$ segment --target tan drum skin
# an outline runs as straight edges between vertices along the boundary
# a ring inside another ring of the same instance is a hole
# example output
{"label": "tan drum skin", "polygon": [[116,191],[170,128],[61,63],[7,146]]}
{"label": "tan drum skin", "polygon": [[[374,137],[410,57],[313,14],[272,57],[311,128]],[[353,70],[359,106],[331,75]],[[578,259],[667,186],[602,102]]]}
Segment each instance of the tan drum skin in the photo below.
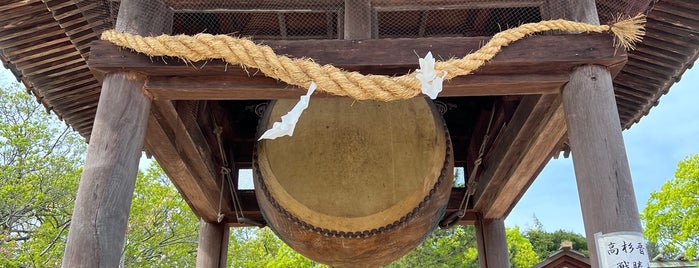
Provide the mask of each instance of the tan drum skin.
{"label": "tan drum skin", "polygon": [[[393,102],[357,101],[339,98],[312,98],[308,108],[301,116],[293,136],[258,142],[254,159],[255,189],[260,208],[269,226],[281,239],[298,252],[315,261],[337,267],[373,267],[387,264],[399,258],[419,245],[442,217],[448,201],[453,179],[453,157],[449,136],[441,117],[430,100],[419,98]],[[259,126],[259,133],[269,128],[296,104],[296,100],[277,100],[269,104]]]}

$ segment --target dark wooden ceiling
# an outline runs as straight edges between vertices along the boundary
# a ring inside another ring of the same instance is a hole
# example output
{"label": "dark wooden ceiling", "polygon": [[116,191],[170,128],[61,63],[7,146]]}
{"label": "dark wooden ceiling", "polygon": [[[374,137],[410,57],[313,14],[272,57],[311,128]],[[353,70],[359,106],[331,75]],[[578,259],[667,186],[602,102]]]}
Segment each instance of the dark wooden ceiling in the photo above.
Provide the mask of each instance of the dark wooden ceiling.
{"label": "dark wooden ceiling", "polygon": [[[23,82],[29,91],[33,92],[48,110],[52,111],[86,138],[90,134],[100,88],[99,77],[90,72],[85,62],[89,55],[89,43],[98,39],[99,31],[112,27],[115,7],[108,7],[119,2],[71,0],[37,0],[21,1],[3,0],[0,9],[0,50],[0,58],[5,66],[14,71],[18,80]],[[628,128],[638,121],[658,103],[660,96],[667,93],[671,85],[680,79],[683,72],[692,65],[698,55],[697,43],[699,39],[697,14],[699,10],[695,1],[687,0],[663,0],[654,2],[653,8],[648,14],[647,34],[643,42],[629,54],[628,64],[615,79],[615,89],[622,126]],[[173,5],[215,4],[221,1],[173,1]],[[618,1],[597,1],[600,8],[616,8]],[[323,8],[335,6],[339,3],[323,1]],[[378,6],[387,5],[387,1],[377,1]],[[537,4],[544,1],[518,1]],[[315,27],[325,27],[327,33],[327,22]],[[418,38],[421,32],[418,24],[416,33]],[[338,31],[332,30],[331,36],[337,36]],[[319,3],[310,0],[309,5]]]}

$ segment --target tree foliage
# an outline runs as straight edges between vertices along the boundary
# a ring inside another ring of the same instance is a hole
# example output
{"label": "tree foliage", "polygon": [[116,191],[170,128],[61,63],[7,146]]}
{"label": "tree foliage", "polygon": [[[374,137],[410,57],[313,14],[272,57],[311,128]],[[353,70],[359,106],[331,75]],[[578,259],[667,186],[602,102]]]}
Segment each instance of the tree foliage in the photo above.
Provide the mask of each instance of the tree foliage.
{"label": "tree foliage", "polygon": [[658,245],[666,256],[684,254],[688,260],[698,256],[697,251],[699,243],[699,153],[688,157],[678,163],[678,167],[675,173],[675,178],[667,181],[660,190],[652,192],[641,217],[645,227],[644,235],[649,241]]}
{"label": "tree foliage", "polygon": [[231,236],[229,241],[228,260],[228,266],[235,267],[251,268],[256,267],[280,268],[287,267],[306,267],[325,266],[318,264],[296,252],[284,243],[268,228],[258,229],[260,228],[247,227],[243,228],[235,228],[231,229]]}
{"label": "tree foliage", "polygon": [[[255,228],[232,228],[228,254],[228,265],[234,267],[326,267],[302,256],[286,245],[268,228],[259,229]],[[412,252],[385,267],[478,267],[477,254],[473,226],[458,226],[447,230],[438,229],[427,237],[425,241]]]}
{"label": "tree foliage", "polygon": [[82,138],[72,132],[65,126],[59,124],[53,115],[47,114],[41,106],[15,84],[4,89],[0,87],[0,166],[0,267],[30,266],[35,267],[56,267],[60,264],[81,168],[85,146]]}
{"label": "tree foliage", "polygon": [[[5,89],[0,88],[0,155],[0,267],[60,267],[81,172],[86,146],[84,139],[57,121],[54,115],[47,114],[44,109],[16,84]],[[155,163],[144,173],[139,175],[136,184],[127,233],[123,264],[129,267],[194,267],[198,224],[197,219]]]}
{"label": "tree foliage", "polygon": [[[423,243],[414,250],[385,267],[479,267],[478,256],[475,237],[475,232],[473,226],[457,226],[450,229],[438,229],[428,236]],[[228,266],[240,267],[326,267],[304,257],[286,245],[268,228],[261,229],[253,228],[233,228],[231,234],[229,245],[228,258]],[[531,243],[520,232],[519,227],[508,228],[506,232],[510,257],[511,267],[521,268],[530,267],[539,262],[539,258],[533,250]]]}
{"label": "tree foliage", "polygon": [[123,261],[124,267],[194,267],[198,236],[198,225],[199,221],[159,166],[154,161],[144,173],[140,171],[136,183],[129,218]]}
{"label": "tree foliage", "polygon": [[510,266],[516,268],[531,267],[539,262],[539,258],[535,251],[534,253],[533,247],[529,240],[521,233],[518,226],[513,227],[515,228],[507,228],[506,233],[510,263]]}
{"label": "tree foliage", "polygon": [[449,229],[438,229],[428,236],[424,242],[414,250],[386,267],[478,267],[477,250],[474,230],[473,226],[456,226]]}
{"label": "tree foliage", "polygon": [[586,255],[589,254],[585,237],[579,234],[569,231],[559,230],[552,232],[548,232],[545,230],[543,225],[538,218],[534,217],[534,227],[529,229],[524,232],[524,236],[529,240],[540,260],[544,260],[553,253],[557,251],[560,247],[561,242],[566,241],[571,241],[573,244],[573,249],[577,250]]}

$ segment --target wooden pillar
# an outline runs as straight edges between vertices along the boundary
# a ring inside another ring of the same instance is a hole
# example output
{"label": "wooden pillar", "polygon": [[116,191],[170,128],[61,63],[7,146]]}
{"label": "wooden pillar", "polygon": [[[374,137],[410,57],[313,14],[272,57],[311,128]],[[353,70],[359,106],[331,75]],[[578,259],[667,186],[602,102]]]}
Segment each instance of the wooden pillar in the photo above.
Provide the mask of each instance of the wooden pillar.
{"label": "wooden pillar", "polygon": [[344,39],[353,40],[358,40],[371,39],[372,33],[372,10],[370,0],[345,0],[344,19]]}
{"label": "wooden pillar", "polygon": [[510,267],[504,221],[503,219],[483,219],[479,216],[474,227],[476,235],[479,263],[481,268],[493,268]]}
{"label": "wooden pillar", "polygon": [[226,267],[229,236],[229,227],[224,224],[214,223],[208,223],[202,219],[200,222],[200,230],[198,242],[196,265],[197,268],[222,268]]}
{"label": "wooden pillar", "polygon": [[[592,267],[598,267],[599,263],[593,235],[598,232],[606,233],[621,231],[642,232],[629,166],[622,135],[622,131],[615,99],[611,74],[605,67],[588,65],[577,68],[571,74],[569,83],[565,86],[562,96],[579,195]],[[571,13],[577,21],[599,24],[594,0],[576,1],[571,8]]]}
{"label": "wooden pillar", "polygon": [[[105,76],[88,149],[87,156],[79,186],[69,232],[62,267],[118,267],[123,249],[125,232],[141,153],[150,106],[150,100],[143,95],[142,90],[145,80],[132,73],[110,73]],[[117,30],[146,35],[162,33],[165,29],[169,31],[172,15],[169,10],[164,8],[169,19],[163,19],[161,14],[145,13],[154,11],[152,3],[149,9],[144,8],[142,1],[122,0],[117,23]]]}
{"label": "wooden pillar", "polygon": [[563,91],[563,101],[579,195],[592,267],[597,267],[598,261],[594,238],[594,234],[598,232],[606,233],[621,231],[642,231],[627,158],[622,135],[622,131],[614,95],[611,75],[605,67],[588,65],[575,69],[571,75],[570,81]]}

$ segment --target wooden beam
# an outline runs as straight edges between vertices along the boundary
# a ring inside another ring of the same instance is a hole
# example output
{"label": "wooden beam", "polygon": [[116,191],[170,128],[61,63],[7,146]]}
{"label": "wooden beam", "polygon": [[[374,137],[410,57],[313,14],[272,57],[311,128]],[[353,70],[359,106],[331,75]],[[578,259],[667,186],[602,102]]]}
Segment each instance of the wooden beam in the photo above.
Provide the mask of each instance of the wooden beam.
{"label": "wooden beam", "polygon": [[119,264],[127,222],[145,130],[148,111],[150,106],[149,100],[143,96],[140,89],[144,82],[132,75],[122,73],[108,75],[105,80],[94,123],[94,127],[88,148],[87,158],[81,178],[63,260],[63,267],[98,267],[102,266],[115,267]]}
{"label": "wooden beam", "polygon": [[[159,155],[167,154],[170,147],[148,147],[163,168],[174,174],[184,174],[185,178],[171,178],[174,184],[180,189],[184,190],[184,197],[195,197],[202,200],[188,200],[192,203],[199,203],[197,207],[191,209],[204,209],[196,212],[201,217],[210,222],[216,222],[218,211],[211,213],[211,208],[218,208],[221,185],[220,173],[216,169],[211,157],[214,152],[210,149],[202,131],[198,125],[195,115],[188,115],[177,110],[171,101],[153,101],[152,113],[167,135],[172,147],[176,148],[176,154],[181,159],[183,166],[177,161],[173,163],[171,158],[165,159],[158,159]],[[177,183],[189,183],[184,179],[191,177],[196,181],[197,187],[191,195],[188,187]],[[222,202],[221,207],[222,213],[231,210],[230,202]],[[198,191],[202,191],[202,195],[198,195]],[[163,142],[156,140],[155,142]]]}
{"label": "wooden beam", "polygon": [[436,7],[422,4],[416,4],[415,1],[409,0],[375,0],[371,2],[376,6],[376,9],[384,11],[400,11],[423,10],[437,9],[441,10],[446,9],[485,9],[506,8],[539,7],[545,0],[492,0],[488,1],[476,0],[453,0],[439,1],[440,5]]}
{"label": "wooden beam", "polygon": [[[597,268],[600,264],[594,236],[596,233],[625,232],[642,232],[638,209],[622,134],[611,72],[603,66],[587,65],[575,69],[571,74],[570,83],[566,85],[562,94],[566,120],[576,179],[589,251],[591,267]],[[577,20],[593,24],[600,24],[594,0],[577,1],[572,7],[571,13]]]}
{"label": "wooden beam", "polygon": [[[141,35],[144,36],[156,36],[165,33],[172,33],[173,15],[172,11],[167,4],[160,0],[149,1],[145,3],[134,4],[134,8],[129,8],[127,4],[127,8],[122,8],[125,2],[131,4],[131,0],[123,0],[120,5],[118,17],[115,23],[115,29],[118,31]],[[119,17],[128,17],[132,19],[124,19],[120,20]]]}
{"label": "wooden beam", "polygon": [[[558,93],[562,85],[567,82],[567,71],[583,64],[598,64],[613,68],[617,73],[626,61],[625,53],[616,54],[611,44],[612,39],[605,35],[575,36],[570,34],[564,38],[557,36],[539,36],[535,39],[526,39],[512,45],[474,74],[445,82],[442,96],[470,96],[544,94]],[[150,75],[145,87],[154,99],[163,100],[187,99],[191,100],[210,99],[230,100],[241,99],[263,99],[296,98],[306,92],[297,88],[261,75],[252,75],[239,68],[214,60],[205,64],[200,68],[195,68],[190,64],[178,63],[177,59],[152,60],[145,56],[128,52],[103,41],[93,42],[90,66],[101,71],[130,70]],[[322,64],[331,64],[350,70],[357,70],[367,73],[401,74],[417,67],[414,51],[431,50],[444,58],[460,57],[483,42],[483,38],[427,38],[435,42],[429,45],[420,39],[394,40],[368,40],[357,42],[338,40],[315,41],[311,44],[306,41],[269,41],[279,53],[301,56],[308,56]],[[384,47],[390,47],[399,52],[394,57],[386,51]],[[405,43],[414,43],[414,47],[408,47]],[[548,53],[548,51],[559,51],[559,53]],[[360,54],[365,56],[355,57]]]}
{"label": "wooden beam", "polygon": [[[255,195],[254,190],[238,190],[238,196],[242,206],[243,213],[246,217],[259,222],[265,222],[260,212]],[[465,188],[452,188],[445,215],[447,215],[459,209],[459,206],[465,192]],[[463,218],[457,223],[461,225],[474,225],[477,219],[477,211],[469,210]],[[224,219],[224,223],[230,226],[234,226],[238,227],[243,226],[250,226],[237,223],[235,213],[232,211],[228,211]]]}
{"label": "wooden beam", "polygon": [[[550,94],[543,95],[527,96],[523,98],[510,121],[501,131],[493,142],[493,146],[485,157],[483,164],[483,172],[478,181],[478,185],[474,197],[474,208],[484,214],[486,219],[497,219],[506,216],[505,212],[509,211],[509,204],[505,204],[496,211],[490,211],[503,192],[508,191],[510,196],[515,192],[523,189],[504,189],[513,180],[524,180],[529,181],[534,178],[515,178],[514,174],[532,174],[531,168],[536,170],[546,162],[540,163],[533,167],[523,166],[523,160],[527,159],[531,153],[538,154],[550,154],[551,150],[546,151],[546,141],[538,143],[545,148],[532,148],[537,135],[541,135],[547,122],[541,120],[550,119],[551,108],[554,104],[558,95]],[[558,139],[547,141],[552,144],[557,143]],[[543,151],[541,152],[531,151],[534,149]],[[506,200],[512,200],[511,196]]]}
{"label": "wooden beam", "polygon": [[[484,174],[486,181],[495,177],[495,181],[488,182],[488,186],[492,186],[482,198],[478,198],[477,207],[482,211],[485,218],[498,218],[505,217],[511,210],[538,174],[548,162],[559,141],[565,137],[566,131],[562,101],[558,98],[550,104],[547,112],[537,117],[542,122],[534,129],[524,130],[533,138],[524,144],[524,152],[519,155],[513,154],[514,158],[507,160],[505,166],[498,166],[506,171],[506,177],[500,177],[503,175],[489,176],[498,172]],[[589,15],[589,10],[569,6],[578,4],[566,3],[560,3],[554,4],[547,0],[546,16],[559,17],[580,21]],[[615,74],[619,72],[625,63],[622,62],[604,66]],[[578,10],[573,12],[568,10]]]}
{"label": "wooden beam", "polygon": [[484,219],[479,217],[475,225],[475,229],[478,252],[478,256],[480,267],[487,268],[491,268],[510,267],[508,252],[508,248],[505,231],[504,219]]}
{"label": "wooden beam", "polygon": [[344,32],[343,39],[350,40],[357,40],[372,39],[372,8],[370,0],[344,0]]}
{"label": "wooden beam", "polygon": [[147,136],[145,143],[146,150],[151,153],[158,162],[195,214],[199,217],[211,221],[215,221],[215,216],[218,212],[218,202],[210,197],[210,189],[199,180],[197,175],[183,160],[179,153],[178,146],[171,131],[166,131],[169,127],[163,125],[152,112],[149,117]]}
{"label": "wooden beam", "polygon": [[226,267],[229,236],[229,227],[224,224],[214,223],[210,223],[202,219],[200,222],[200,227],[197,252],[196,265],[197,268],[224,268]]}
{"label": "wooden beam", "polygon": [[[306,93],[304,89],[289,85],[270,78],[262,77],[252,79],[248,77],[234,76],[224,76],[152,76],[148,78],[144,88],[154,100],[228,100],[297,98]],[[463,77],[458,77],[444,83],[440,97],[467,96],[525,95],[532,94],[558,94],[563,85],[567,82],[568,76],[563,74],[545,74],[515,75],[474,75]],[[316,94],[315,97],[331,97],[334,95],[324,94]]]}
{"label": "wooden beam", "polygon": [[[460,58],[479,48],[489,38],[481,37],[451,37],[446,38],[394,39],[381,39],[357,41],[349,40],[299,40],[265,41],[264,44],[273,48],[277,54],[309,58],[320,64],[330,64],[346,70],[375,74],[403,74],[418,67],[418,55],[424,55],[430,50],[437,59]],[[566,74],[575,67],[586,64],[595,64],[605,66],[612,66],[626,61],[626,52],[614,50],[612,36],[605,34],[580,34],[557,36],[538,36],[518,41],[505,48],[492,60],[475,73],[480,75],[493,74]],[[188,63],[172,58],[153,58],[121,49],[105,41],[94,41],[91,45],[91,56],[87,62],[91,69],[103,72],[116,71],[132,71],[151,76],[177,76],[222,75],[247,76],[254,71],[244,69],[218,60],[211,60],[204,63]]]}
{"label": "wooden beam", "polygon": [[[88,148],[87,156],[76,199],[62,265],[64,267],[118,267],[121,258],[128,217],[143,144],[150,105],[150,100],[143,94],[142,89],[145,79],[134,73],[121,72],[107,74],[104,80],[94,122],[94,126]],[[116,29],[120,31],[144,35],[163,32],[164,25],[158,21],[163,16],[168,17],[169,9],[161,8],[162,14],[145,14],[144,2],[125,0],[121,2]]]}
{"label": "wooden beam", "polygon": [[584,66],[575,70],[571,75],[571,81],[563,90],[563,101],[569,132],[569,137],[581,206],[592,267],[597,267],[598,263],[594,234],[598,232],[605,233],[623,231],[642,232],[630,171],[623,140],[617,108],[615,100],[611,76],[607,70],[600,66]]}
{"label": "wooden beam", "polygon": [[508,179],[503,182],[503,186],[500,192],[494,199],[488,200],[489,204],[483,204],[489,208],[482,211],[485,218],[502,218],[506,217],[541,171],[549,161],[557,148],[559,141],[566,135],[566,128],[563,110],[559,94],[555,99],[550,105],[548,111],[539,119],[541,123],[539,125],[530,136],[531,141],[521,157],[514,166],[514,169]]}

